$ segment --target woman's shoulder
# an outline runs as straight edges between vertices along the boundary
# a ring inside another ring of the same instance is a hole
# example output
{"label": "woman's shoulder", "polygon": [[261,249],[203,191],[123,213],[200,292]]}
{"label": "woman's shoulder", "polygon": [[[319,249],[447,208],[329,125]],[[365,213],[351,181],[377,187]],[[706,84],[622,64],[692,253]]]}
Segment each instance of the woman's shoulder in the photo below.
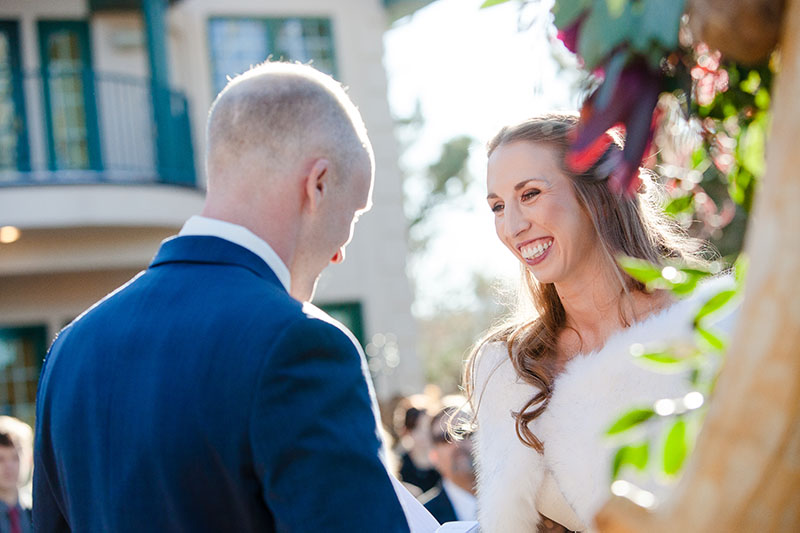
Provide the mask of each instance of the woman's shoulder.
{"label": "woman's shoulder", "polygon": [[510,417],[510,412],[519,409],[538,392],[538,388],[522,379],[518,374],[512,362],[505,342],[494,341],[485,343],[479,350],[476,356],[474,370],[474,383],[473,406],[477,414],[480,426],[482,420],[494,420],[498,417],[505,418]]}
{"label": "woman's shoulder", "polygon": [[476,410],[477,426],[475,454],[478,474],[478,506],[479,520],[486,531],[535,531],[539,520],[535,502],[537,490],[545,473],[541,455],[522,444],[516,433],[516,422],[512,413],[518,410],[537,393],[537,388],[518,377],[508,352],[508,344],[500,341],[484,342],[476,354],[473,404]]}
{"label": "woman's shoulder", "polygon": [[488,341],[483,343],[477,351],[474,362],[474,381],[475,391],[479,394],[488,387],[494,389],[516,381],[517,375],[510,357],[507,344],[502,341]]}

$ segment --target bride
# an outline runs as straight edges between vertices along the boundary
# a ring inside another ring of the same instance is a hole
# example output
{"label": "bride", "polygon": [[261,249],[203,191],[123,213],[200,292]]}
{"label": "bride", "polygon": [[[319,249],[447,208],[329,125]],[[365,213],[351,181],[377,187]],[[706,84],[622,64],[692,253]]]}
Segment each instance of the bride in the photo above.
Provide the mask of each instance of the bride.
{"label": "bride", "polygon": [[691,338],[693,314],[727,278],[718,278],[701,286],[690,299],[676,301],[665,291],[649,292],[617,266],[614,258],[621,254],[660,263],[673,259],[697,266],[704,263],[702,243],[687,236],[660,209],[658,190],[644,171],[638,193],[629,198],[609,192],[606,180],[620,149],[613,141],[596,164],[584,174],[574,174],[563,165],[570,138],[577,126],[577,116],[545,115],[502,129],[488,144],[487,202],[494,215],[497,235],[522,265],[521,313],[482,341],[468,363],[465,382],[476,412],[479,519],[483,533],[526,533],[554,524],[559,530],[591,531],[593,516],[609,495],[611,451],[601,437],[614,418],[636,405],[650,405],[660,398],[673,398],[688,392],[686,376],[657,374],[637,366],[630,355],[631,344]]}

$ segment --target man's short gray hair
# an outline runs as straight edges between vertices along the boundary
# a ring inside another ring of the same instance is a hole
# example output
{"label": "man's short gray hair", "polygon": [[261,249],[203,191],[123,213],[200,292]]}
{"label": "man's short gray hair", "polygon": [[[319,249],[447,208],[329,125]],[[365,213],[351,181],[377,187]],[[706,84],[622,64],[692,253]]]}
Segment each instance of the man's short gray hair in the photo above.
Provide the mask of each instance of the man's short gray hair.
{"label": "man's short gray hair", "polygon": [[367,156],[372,164],[373,155],[362,118],[340,83],[308,65],[280,62],[265,62],[232,79],[216,98],[210,109],[206,132],[208,145],[207,164],[211,181],[216,165],[230,165],[243,157],[257,154],[266,171],[279,170],[305,154],[330,158],[338,175],[345,177]]}

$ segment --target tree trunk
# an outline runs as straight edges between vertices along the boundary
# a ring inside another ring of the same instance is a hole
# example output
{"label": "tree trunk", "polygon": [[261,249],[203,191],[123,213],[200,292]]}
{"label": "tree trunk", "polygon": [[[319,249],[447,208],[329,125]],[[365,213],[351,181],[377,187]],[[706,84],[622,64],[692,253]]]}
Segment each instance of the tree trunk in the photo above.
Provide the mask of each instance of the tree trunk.
{"label": "tree trunk", "polygon": [[[800,531],[800,234],[800,150],[797,145],[800,133],[800,0],[787,0],[784,15],[781,54],[781,71],[776,79],[771,130],[767,147],[767,169],[762,188],[758,193],[745,248],[751,263],[738,329],[731,342],[729,352],[694,453],[681,480],[669,499],[652,513],[621,498],[612,498],[596,517],[599,530],[611,533],[647,532],[772,531]],[[728,28],[732,36],[738,29]]]}
{"label": "tree trunk", "polygon": [[777,44],[780,34],[780,24],[784,10],[785,0],[688,0],[689,26],[696,39],[706,43],[713,49],[719,49],[725,57],[741,63],[752,64],[765,60]]}

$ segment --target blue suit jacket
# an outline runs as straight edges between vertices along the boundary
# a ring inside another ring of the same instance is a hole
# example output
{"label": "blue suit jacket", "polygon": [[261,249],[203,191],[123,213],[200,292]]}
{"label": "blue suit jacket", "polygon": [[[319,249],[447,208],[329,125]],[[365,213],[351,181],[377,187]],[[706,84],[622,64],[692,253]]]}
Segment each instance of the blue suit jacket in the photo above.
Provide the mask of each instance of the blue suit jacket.
{"label": "blue suit jacket", "polygon": [[446,522],[454,521],[458,521],[453,505],[441,483],[439,483],[433,488],[420,496],[420,501],[429,512],[442,524]]}
{"label": "blue suit jacket", "polygon": [[45,361],[38,392],[33,514],[36,531],[124,532],[163,531],[273,531],[378,532],[409,531],[379,453],[380,442],[360,356],[350,339],[338,327],[304,314],[301,304],[291,298],[266,264],[249,250],[217,237],[183,236],[165,241],[149,269],[87,311],[58,335]]}

